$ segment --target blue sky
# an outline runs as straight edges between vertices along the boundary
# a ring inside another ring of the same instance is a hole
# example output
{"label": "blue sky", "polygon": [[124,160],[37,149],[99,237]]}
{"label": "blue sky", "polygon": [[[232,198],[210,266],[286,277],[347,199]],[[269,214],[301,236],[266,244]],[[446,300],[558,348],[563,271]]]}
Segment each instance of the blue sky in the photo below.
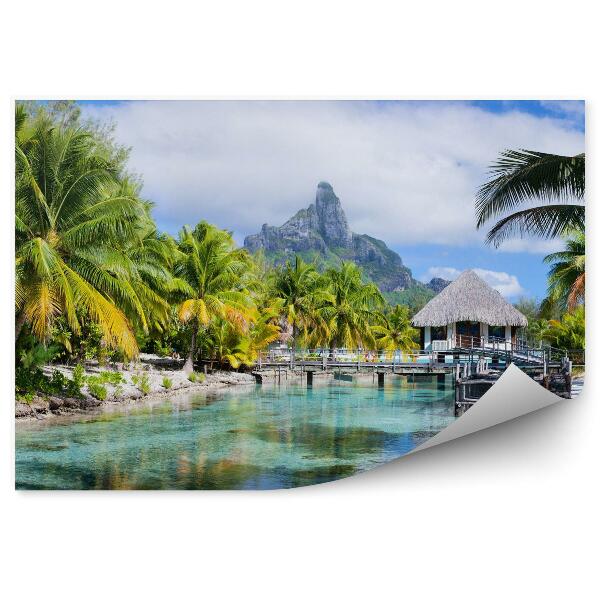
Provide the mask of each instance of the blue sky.
{"label": "blue sky", "polygon": [[237,241],[242,244],[244,236],[258,231],[263,223],[278,225],[313,201],[318,181],[330,181],[341,201],[353,231],[380,238],[400,254],[417,278],[425,280],[435,275],[453,277],[465,268],[478,268],[483,277],[513,301],[520,295],[544,297],[547,267],[542,261],[544,254],[559,248],[561,243],[538,240],[512,240],[497,250],[483,244],[484,231],[475,230],[473,204],[477,187],[485,181],[487,167],[504,148],[524,148],[569,155],[584,151],[584,103],[580,101],[488,101],[238,101],[119,101],[81,101],[85,116],[115,122],[117,139],[132,148],[131,166],[144,180],[143,195],[155,203],[154,215],[161,228],[175,235],[181,225],[204,219],[233,231]]}

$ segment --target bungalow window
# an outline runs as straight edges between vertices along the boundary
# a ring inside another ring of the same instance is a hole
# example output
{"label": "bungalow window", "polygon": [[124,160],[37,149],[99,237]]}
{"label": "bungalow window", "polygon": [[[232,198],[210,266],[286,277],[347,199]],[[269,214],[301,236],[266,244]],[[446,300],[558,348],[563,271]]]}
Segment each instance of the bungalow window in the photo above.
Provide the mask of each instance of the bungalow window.
{"label": "bungalow window", "polygon": [[456,324],[456,331],[457,335],[476,337],[480,337],[480,326],[479,322],[467,321],[463,321]]}
{"label": "bungalow window", "polygon": [[505,339],[505,327],[503,326],[491,326],[491,324],[488,328],[488,337],[493,338],[498,338]]}
{"label": "bungalow window", "polygon": [[446,326],[440,326],[438,327],[431,327],[431,341],[444,340],[448,339],[447,338],[447,330]]}

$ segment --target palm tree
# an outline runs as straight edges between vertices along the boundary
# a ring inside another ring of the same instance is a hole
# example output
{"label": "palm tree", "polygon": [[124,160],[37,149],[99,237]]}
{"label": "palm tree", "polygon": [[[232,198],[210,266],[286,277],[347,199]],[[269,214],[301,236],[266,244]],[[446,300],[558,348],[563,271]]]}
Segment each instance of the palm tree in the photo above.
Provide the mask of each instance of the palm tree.
{"label": "palm tree", "polygon": [[419,344],[416,338],[418,335],[418,331],[412,327],[408,306],[396,305],[389,315],[382,315],[383,324],[379,325],[373,325],[371,329],[375,337],[378,347],[383,350],[390,351],[400,350],[402,352],[411,352],[419,348]]}
{"label": "palm tree", "polygon": [[189,372],[193,370],[193,363],[196,350],[196,339],[201,328],[206,329],[213,319],[220,318],[235,326],[238,330],[247,330],[249,323],[249,309],[253,308],[254,303],[247,289],[251,272],[250,258],[244,250],[236,248],[231,235],[203,221],[193,230],[186,226],[180,233],[179,240],[180,255],[174,267],[175,274],[189,285],[191,293],[183,301],[179,308],[179,319],[184,323],[189,323],[192,330],[190,346],[184,369]]}
{"label": "palm tree", "polygon": [[[182,295],[192,295],[193,291],[187,282],[173,275],[174,264],[181,255],[174,239],[167,235],[158,233],[156,226],[149,214],[150,205],[147,205],[148,213],[146,222],[140,224],[138,236],[113,249],[121,267],[119,275],[128,282],[130,293],[123,298],[125,312],[129,318],[145,332],[152,330],[158,332],[164,331],[171,317],[171,301],[175,302]],[[105,259],[105,267],[109,264]]]}
{"label": "palm tree", "polygon": [[228,363],[232,368],[237,369],[242,365],[251,366],[256,363],[259,352],[279,337],[280,328],[271,321],[277,314],[269,310],[261,311],[252,309],[247,312],[250,323],[247,331],[241,331],[225,319],[218,317],[213,321],[203,336],[202,343],[208,354],[222,365]]}
{"label": "palm tree", "polygon": [[281,312],[287,323],[292,326],[292,357],[295,357],[299,335],[306,333],[315,316],[315,304],[318,294],[319,275],[314,265],[304,262],[297,254],[293,265],[288,261],[284,267],[276,271],[272,288],[272,292],[275,297],[281,299]]}
{"label": "palm tree", "polygon": [[566,250],[550,254],[543,260],[552,265],[548,277],[548,297],[557,302],[560,308],[572,311],[585,299],[585,234],[582,230],[573,234],[566,242]]}
{"label": "palm tree", "polygon": [[323,297],[323,302],[318,311],[329,332],[330,353],[333,357],[336,348],[343,346],[353,348],[374,342],[370,324],[375,315],[375,310],[384,304],[383,296],[377,286],[372,283],[363,283],[361,270],[352,262],[343,262],[339,270],[329,268],[325,273],[322,281],[327,290]]}
{"label": "palm tree", "polygon": [[[583,204],[585,189],[585,153],[574,156],[563,156],[527,150],[508,150],[501,153],[499,160],[491,166],[491,179],[479,189],[476,204],[477,228],[481,227],[490,220],[499,218],[487,235],[487,242],[498,246],[511,235],[533,235],[548,239],[559,237],[571,231],[584,229],[585,211]],[[536,201],[538,206],[529,206],[516,210],[522,206]]]}
{"label": "palm tree", "polygon": [[548,319],[540,318],[538,319],[530,320],[525,331],[527,337],[527,341],[533,345],[539,345],[546,337],[550,323]]}
{"label": "palm tree", "polygon": [[126,276],[127,268],[124,261],[113,252],[114,248],[133,242],[139,234],[141,224],[147,221],[147,211],[128,183],[121,177],[119,169],[90,133],[72,125],[58,127],[43,112],[34,121],[30,120],[22,106],[16,108],[16,198],[16,321],[15,332],[17,339],[25,323],[40,341],[49,339],[56,317],[63,316],[73,332],[78,333],[82,318],[98,325],[108,346],[122,350],[127,357],[137,354],[137,345],[132,326],[121,307],[136,305],[135,294]]}

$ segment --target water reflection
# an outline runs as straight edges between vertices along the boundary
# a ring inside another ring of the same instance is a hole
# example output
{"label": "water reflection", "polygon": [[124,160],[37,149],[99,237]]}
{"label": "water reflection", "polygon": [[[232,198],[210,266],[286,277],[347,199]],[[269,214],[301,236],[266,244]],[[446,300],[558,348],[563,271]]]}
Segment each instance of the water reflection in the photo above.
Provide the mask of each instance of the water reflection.
{"label": "water reflection", "polygon": [[291,385],[232,390],[213,397],[196,397],[182,404],[167,403],[62,422],[18,428],[16,470],[18,488],[39,489],[264,489],[301,486],[333,480],[379,465],[404,454],[436,433],[453,420],[453,391],[434,380],[407,381],[401,377],[388,377],[382,389],[370,382],[355,383],[334,382],[309,388]]}

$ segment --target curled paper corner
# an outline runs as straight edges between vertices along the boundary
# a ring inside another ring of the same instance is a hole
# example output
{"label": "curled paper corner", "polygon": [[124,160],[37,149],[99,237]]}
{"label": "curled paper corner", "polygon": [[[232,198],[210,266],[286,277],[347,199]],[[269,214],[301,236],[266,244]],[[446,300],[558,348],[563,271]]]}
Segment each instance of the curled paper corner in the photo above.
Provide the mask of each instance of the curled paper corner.
{"label": "curled paper corner", "polygon": [[437,434],[411,451],[408,455],[474,433],[557,403],[564,399],[549,391],[533,380],[515,365],[511,364],[497,381],[476,403],[459,418]]}

